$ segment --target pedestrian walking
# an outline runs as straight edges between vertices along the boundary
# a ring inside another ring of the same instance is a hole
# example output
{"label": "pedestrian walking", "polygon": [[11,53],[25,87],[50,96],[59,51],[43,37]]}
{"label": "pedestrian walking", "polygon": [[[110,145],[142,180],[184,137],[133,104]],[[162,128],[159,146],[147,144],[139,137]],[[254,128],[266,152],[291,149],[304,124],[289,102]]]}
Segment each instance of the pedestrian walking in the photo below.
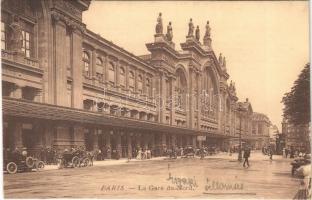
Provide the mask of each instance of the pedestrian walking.
{"label": "pedestrian walking", "polygon": [[246,147],[244,151],[243,158],[244,156],[244,161],[243,166],[244,168],[247,163],[247,169],[250,165],[249,164],[249,160],[248,160],[250,156],[250,148]]}
{"label": "pedestrian walking", "polygon": [[270,160],[273,160],[273,150],[270,146],[269,150]]}

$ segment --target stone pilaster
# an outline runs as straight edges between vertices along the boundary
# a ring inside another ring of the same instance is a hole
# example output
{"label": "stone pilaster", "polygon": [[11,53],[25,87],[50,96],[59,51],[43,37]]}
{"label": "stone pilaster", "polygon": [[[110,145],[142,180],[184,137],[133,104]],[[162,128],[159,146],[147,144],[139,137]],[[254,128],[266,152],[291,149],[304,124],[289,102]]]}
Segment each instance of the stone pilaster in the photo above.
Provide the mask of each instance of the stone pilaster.
{"label": "stone pilaster", "polygon": [[12,128],[13,138],[14,146],[15,148],[19,148],[23,147],[22,134],[22,123],[17,121],[11,121],[10,125],[9,123],[10,128]]}
{"label": "stone pilaster", "polygon": [[171,135],[171,144],[172,148],[176,148],[177,144],[177,138],[175,134]]}
{"label": "stone pilaster", "polygon": [[111,150],[112,152],[111,145],[111,137],[110,132],[107,132],[106,135],[106,149],[105,150],[107,151],[108,148],[110,148],[110,152],[106,152],[106,153],[107,155],[107,159],[111,159]]}
{"label": "stone pilaster", "polygon": [[99,148],[98,145],[98,131],[99,130],[95,129],[93,131],[93,148],[94,150]]}
{"label": "stone pilaster", "polygon": [[166,142],[166,134],[164,133],[162,133],[161,138],[161,155],[163,155],[164,151],[167,147]]}
{"label": "stone pilaster", "polygon": [[165,114],[166,106],[167,94],[166,89],[166,78],[164,73],[162,72],[161,71],[159,75],[160,79],[160,92],[159,99],[158,99],[160,102],[158,106],[159,106],[159,119],[160,123],[166,123],[166,118]]}
{"label": "stone pilaster", "polygon": [[130,134],[131,133],[127,133],[127,143],[128,157],[129,158],[131,159],[132,157],[132,138]]}
{"label": "stone pilaster", "polygon": [[195,136],[191,136],[192,142],[193,149],[194,147],[195,149],[197,145],[196,141],[197,143],[197,137]]}
{"label": "stone pilaster", "polygon": [[202,77],[201,78],[201,73],[198,73],[197,76],[197,103],[198,107],[197,112],[197,130],[200,130],[201,120],[201,94],[202,86],[201,82],[203,81],[201,81]]}
{"label": "stone pilaster", "polygon": [[175,78],[176,77],[172,76],[170,78],[170,89],[171,89],[170,93],[171,97],[170,96],[171,103],[170,101],[171,105],[170,118],[170,125],[176,125],[175,120],[175,106],[176,108],[175,102],[176,98],[175,100]]}
{"label": "stone pilaster", "polygon": [[85,144],[84,128],[85,127],[83,127],[79,125],[74,125],[74,136],[73,141],[74,139],[74,145],[79,146],[84,146]]}
{"label": "stone pilaster", "polygon": [[116,148],[118,155],[118,157],[121,158],[122,157],[122,153],[121,138],[121,133],[117,133],[116,135],[117,149]]}
{"label": "stone pilaster", "polygon": [[[54,61],[55,59],[54,68],[56,76],[54,81],[55,85],[55,99],[56,105],[65,106],[67,105],[67,78],[66,57],[66,50],[64,47],[64,45],[66,41],[66,24],[61,20],[54,19],[54,24],[53,34],[54,38]],[[81,60],[81,56],[79,60],[80,62]],[[79,42],[73,42],[75,43],[79,43]],[[80,45],[81,45],[81,41],[80,41]],[[77,60],[79,59],[75,59],[73,60]]]}
{"label": "stone pilaster", "polygon": [[194,80],[194,76],[196,76],[196,73],[195,73],[193,68],[190,68],[189,73],[189,99],[188,97],[189,101],[189,122],[188,127],[190,128],[194,128],[194,109],[195,103],[193,95],[194,95],[194,81],[197,81],[195,80]]}
{"label": "stone pilaster", "polygon": [[75,108],[79,108],[80,110],[83,106],[82,95],[82,77],[83,79],[82,70],[82,60],[81,62],[82,56],[82,37],[81,33],[78,29],[74,29],[72,33],[72,37],[73,55],[73,61],[72,59],[73,67],[72,65],[73,76],[72,97],[72,106]]}

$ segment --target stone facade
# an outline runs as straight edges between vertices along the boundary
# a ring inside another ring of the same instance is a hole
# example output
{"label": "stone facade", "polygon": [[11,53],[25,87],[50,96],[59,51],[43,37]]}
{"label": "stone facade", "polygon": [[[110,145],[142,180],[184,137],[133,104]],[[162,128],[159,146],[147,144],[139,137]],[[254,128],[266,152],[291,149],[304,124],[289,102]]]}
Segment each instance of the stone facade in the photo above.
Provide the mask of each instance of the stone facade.
{"label": "stone facade", "polygon": [[[235,85],[232,81],[228,83],[229,78],[225,58],[221,55],[217,58],[211,46],[210,29],[208,21],[202,44],[198,36],[188,35],[181,45],[182,51],[177,51],[173,42],[161,32],[156,33],[153,41],[145,45],[151,54],[136,56],[87,29],[82,20],[82,12],[88,9],[90,0],[63,1],[35,0],[3,0],[2,5],[2,75],[4,126],[4,146],[12,148],[25,146],[35,152],[42,147],[64,148],[83,145],[89,150],[100,148],[110,149],[123,157],[131,156],[135,148],[151,148],[154,155],[161,155],[166,148],[187,146],[216,145],[221,148],[227,148],[241,132],[243,139],[247,140],[255,136],[252,132],[252,109],[249,101],[238,103]],[[21,30],[13,29],[13,19],[17,16],[19,20],[17,25]],[[239,103],[246,107],[245,113],[237,113]],[[21,48],[15,48],[20,41]],[[13,35],[21,36],[12,39]],[[239,123],[244,124],[240,129]],[[107,158],[111,157],[109,152]]]}

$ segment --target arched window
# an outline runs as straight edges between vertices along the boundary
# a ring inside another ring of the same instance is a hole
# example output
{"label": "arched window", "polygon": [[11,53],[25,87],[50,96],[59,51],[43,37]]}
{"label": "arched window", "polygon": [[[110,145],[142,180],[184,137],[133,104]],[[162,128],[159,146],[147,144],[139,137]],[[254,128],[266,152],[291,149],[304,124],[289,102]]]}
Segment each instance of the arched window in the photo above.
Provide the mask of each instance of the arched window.
{"label": "arched window", "polygon": [[[207,67],[203,72],[203,90],[201,96],[201,113],[206,117],[210,115],[211,116],[216,117],[216,115],[218,111],[218,107],[219,105],[221,110],[221,99],[218,98],[217,94],[217,90],[216,81],[213,75],[212,69]],[[220,105],[218,104],[219,102],[220,104]]]}
{"label": "arched window", "polygon": [[101,59],[101,58],[98,57],[96,60],[96,76],[99,80],[103,81],[103,63]]}
{"label": "arched window", "polygon": [[134,74],[131,70],[129,73],[129,90],[132,92],[134,92],[135,87],[134,80]]}
{"label": "arched window", "polygon": [[187,90],[186,79],[184,73],[181,69],[178,69],[176,73],[176,79],[175,94],[176,92],[175,99],[176,109],[179,110],[185,111],[186,107],[186,94]]}
{"label": "arched window", "polygon": [[146,92],[147,96],[152,96],[152,91],[150,78],[146,78]]}
{"label": "arched window", "polygon": [[90,59],[89,55],[85,50],[83,53],[83,68],[84,66],[83,70],[83,74],[86,76],[89,76],[90,74]]}
{"label": "arched window", "polygon": [[138,75],[138,93],[142,94],[143,92],[143,80],[142,75]]}
{"label": "arched window", "polygon": [[126,83],[125,80],[126,82],[125,75],[125,69],[122,67],[120,67],[120,73],[119,71],[120,75],[119,77],[120,85],[122,88],[125,88]]}
{"label": "arched window", "polygon": [[111,62],[109,62],[108,71],[108,78],[111,85],[114,85],[115,83],[115,67],[113,63]]}

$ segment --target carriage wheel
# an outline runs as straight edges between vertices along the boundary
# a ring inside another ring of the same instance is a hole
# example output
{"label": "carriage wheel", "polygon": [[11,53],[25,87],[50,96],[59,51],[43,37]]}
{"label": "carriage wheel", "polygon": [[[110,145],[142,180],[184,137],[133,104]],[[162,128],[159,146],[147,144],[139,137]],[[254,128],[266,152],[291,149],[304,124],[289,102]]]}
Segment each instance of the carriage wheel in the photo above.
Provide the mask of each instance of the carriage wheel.
{"label": "carriage wheel", "polygon": [[89,158],[85,158],[83,161],[83,167],[85,167],[89,166],[90,161]]}
{"label": "carriage wheel", "polygon": [[80,163],[79,158],[76,156],[75,155],[72,159],[72,166],[74,167],[78,167]]}
{"label": "carriage wheel", "polygon": [[7,170],[9,174],[15,174],[17,171],[17,165],[13,162],[11,162],[7,164],[6,170]]}
{"label": "carriage wheel", "polygon": [[39,161],[36,165],[37,172],[38,171],[43,170],[45,166],[44,162],[43,161]]}
{"label": "carriage wheel", "polygon": [[31,157],[27,157],[26,160],[26,166],[29,168],[33,168],[35,164],[34,159]]}

